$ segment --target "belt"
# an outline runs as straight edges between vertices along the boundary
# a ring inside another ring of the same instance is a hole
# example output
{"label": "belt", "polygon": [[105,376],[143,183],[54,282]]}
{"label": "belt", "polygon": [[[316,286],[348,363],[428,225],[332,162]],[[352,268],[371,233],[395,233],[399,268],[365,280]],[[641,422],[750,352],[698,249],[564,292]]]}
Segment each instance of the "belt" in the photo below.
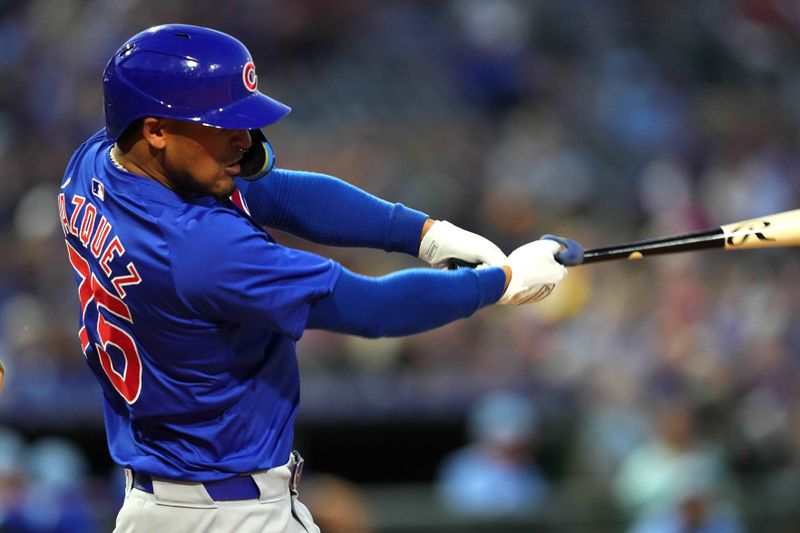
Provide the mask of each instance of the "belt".
{"label": "belt", "polygon": [[[203,482],[202,484],[211,498],[216,501],[225,501],[255,499],[260,498],[260,490],[250,475],[239,475],[227,479]],[[298,487],[303,467],[304,460],[297,451],[293,451],[289,467],[291,472],[289,487],[291,491],[296,492]],[[152,475],[139,472],[132,472],[132,487],[151,494],[154,492]]]}
{"label": "belt", "polygon": [[[222,480],[206,482],[202,483],[211,498],[216,501],[224,501],[254,499],[258,499],[260,495],[260,490],[250,475],[246,476],[238,476]],[[154,492],[152,477],[148,474],[137,472],[133,472],[133,487],[151,494]]]}

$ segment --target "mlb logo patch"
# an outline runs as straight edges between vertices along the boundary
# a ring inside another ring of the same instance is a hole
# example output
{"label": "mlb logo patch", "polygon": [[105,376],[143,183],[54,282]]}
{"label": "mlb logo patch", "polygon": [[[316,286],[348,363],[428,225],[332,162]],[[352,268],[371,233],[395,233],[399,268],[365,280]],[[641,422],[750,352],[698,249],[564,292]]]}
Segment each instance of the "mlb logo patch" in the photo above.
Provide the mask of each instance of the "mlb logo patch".
{"label": "mlb logo patch", "polygon": [[92,180],[92,193],[102,201],[104,200],[105,193],[105,189],[103,184],[98,179],[94,178]]}

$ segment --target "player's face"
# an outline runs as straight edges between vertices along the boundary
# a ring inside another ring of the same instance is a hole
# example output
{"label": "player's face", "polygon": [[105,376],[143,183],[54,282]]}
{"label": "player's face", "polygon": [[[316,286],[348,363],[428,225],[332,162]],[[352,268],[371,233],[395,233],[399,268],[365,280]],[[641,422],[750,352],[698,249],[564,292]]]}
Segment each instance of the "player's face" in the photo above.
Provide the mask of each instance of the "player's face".
{"label": "player's face", "polygon": [[252,144],[248,130],[235,130],[215,128],[177,120],[169,120],[165,126],[165,146],[162,163],[167,178],[179,193],[184,194],[198,193],[212,195],[221,199],[229,197],[234,192],[234,177],[240,174],[241,169],[239,163],[243,151]]}

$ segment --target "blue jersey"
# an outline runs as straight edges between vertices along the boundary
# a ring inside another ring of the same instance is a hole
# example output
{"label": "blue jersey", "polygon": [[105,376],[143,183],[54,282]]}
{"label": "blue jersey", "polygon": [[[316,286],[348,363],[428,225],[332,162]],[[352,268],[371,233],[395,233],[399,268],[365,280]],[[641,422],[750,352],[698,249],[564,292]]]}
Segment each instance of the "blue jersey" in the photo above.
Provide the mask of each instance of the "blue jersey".
{"label": "blue jersey", "polygon": [[329,259],[278,245],[242,208],[242,195],[236,195],[236,203],[204,196],[185,199],[154,180],[118,169],[109,158],[110,143],[99,131],[76,151],[67,168],[57,201],[69,259],[77,280],[80,305],[79,336],[85,358],[103,389],[105,422],[110,454],[116,463],[151,475],[191,481],[210,481],[285,464],[292,448],[294,421],[299,400],[299,380],[295,344],[305,328],[310,306],[318,299],[331,293],[341,267]]}

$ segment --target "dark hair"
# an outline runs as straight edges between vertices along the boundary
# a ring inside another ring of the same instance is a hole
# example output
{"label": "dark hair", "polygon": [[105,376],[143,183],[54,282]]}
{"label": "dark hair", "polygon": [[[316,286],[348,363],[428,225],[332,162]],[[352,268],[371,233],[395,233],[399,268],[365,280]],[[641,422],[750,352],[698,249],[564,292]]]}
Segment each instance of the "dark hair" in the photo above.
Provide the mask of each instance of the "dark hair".
{"label": "dark hair", "polygon": [[145,116],[135,120],[129,125],[124,130],[120,135],[116,143],[123,152],[127,152],[131,148],[133,144],[141,134],[141,130]]}

